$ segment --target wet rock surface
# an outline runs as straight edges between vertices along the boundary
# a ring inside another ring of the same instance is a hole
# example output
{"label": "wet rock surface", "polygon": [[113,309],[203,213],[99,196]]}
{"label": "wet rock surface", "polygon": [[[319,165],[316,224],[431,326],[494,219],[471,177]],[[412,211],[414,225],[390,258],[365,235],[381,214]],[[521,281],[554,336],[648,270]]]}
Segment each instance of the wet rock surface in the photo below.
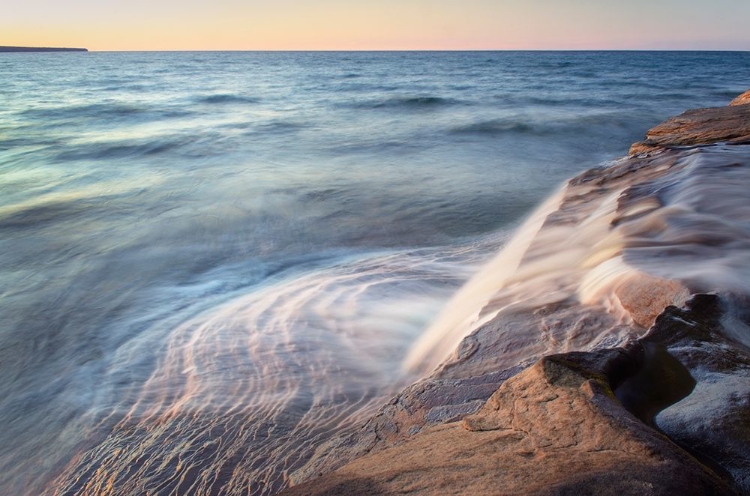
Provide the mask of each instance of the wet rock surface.
{"label": "wet rock surface", "polygon": [[722,302],[716,295],[698,295],[683,309],[668,306],[647,335],[621,348],[547,356],[504,382],[477,412],[455,422],[429,427],[402,444],[361,457],[332,473],[287,490],[284,494],[391,494],[400,492],[498,494],[735,494],[748,493],[748,433],[748,369],[750,357],[744,347],[721,336]]}
{"label": "wet rock surface", "polygon": [[750,90],[748,90],[737,97],[731,101],[729,105],[732,106],[750,104]]}
{"label": "wet rock surface", "polygon": [[661,148],[691,146],[722,142],[733,144],[739,144],[750,143],[750,105],[750,90],[735,98],[728,107],[698,109],[690,110],[678,116],[673,117],[649,130],[644,141],[633,143],[628,154],[632,155],[654,151]]}
{"label": "wet rock surface", "polygon": [[695,383],[689,395],[659,412],[654,419],[656,427],[689,452],[719,472],[723,472],[745,494],[750,493],[750,352],[746,346],[731,339],[732,327],[746,327],[744,321],[721,310],[727,303],[714,295],[697,295],[684,310],[669,306],[659,317],[656,324],[644,341],[648,343],[658,343],[688,371]]}
{"label": "wet rock surface", "polygon": [[[364,425],[324,444],[305,467],[289,476],[293,485],[283,494],[385,494],[394,492],[508,494],[750,494],[750,309],[750,300],[741,293],[702,294],[698,283],[686,284],[635,270],[613,283],[611,302],[599,303],[572,296],[571,286],[555,281],[557,290],[529,297],[519,304],[517,284],[512,297],[499,292],[481,312],[499,312],[468,335],[435,373],[403,390]],[[696,168],[696,149],[680,147],[750,139],[750,107],[737,98],[729,108],[692,110],[653,129],[633,153],[657,150],[661,152],[630,157],[611,166],[587,171],[570,181],[560,203],[527,248],[520,264],[532,267],[553,248],[546,234],[561,228],[592,230],[592,215],[611,207],[611,212],[601,217],[610,231],[624,233],[612,249],[628,259],[628,246],[640,247],[647,238],[631,231],[650,226],[649,214],[664,206],[663,177],[679,178],[683,168]],[[711,227],[705,233],[706,255],[729,242]],[[683,256],[672,248],[660,256]],[[709,160],[725,157],[718,148]],[[741,167],[734,157],[726,167]],[[671,217],[682,223],[677,209]]]}

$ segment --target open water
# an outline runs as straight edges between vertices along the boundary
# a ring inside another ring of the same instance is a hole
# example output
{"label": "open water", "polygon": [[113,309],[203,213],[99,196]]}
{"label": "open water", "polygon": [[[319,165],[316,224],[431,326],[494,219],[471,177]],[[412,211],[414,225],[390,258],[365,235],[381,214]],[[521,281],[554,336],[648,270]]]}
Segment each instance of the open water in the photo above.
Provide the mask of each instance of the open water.
{"label": "open water", "polygon": [[620,156],[653,125],[688,108],[723,105],[750,86],[750,53],[696,52],[461,52],[321,53],[178,53],[0,54],[0,426],[0,493],[260,494],[278,491],[323,441],[365,419],[381,402],[417,377],[403,364],[410,350],[453,294],[502,247],[514,228],[566,178]]}

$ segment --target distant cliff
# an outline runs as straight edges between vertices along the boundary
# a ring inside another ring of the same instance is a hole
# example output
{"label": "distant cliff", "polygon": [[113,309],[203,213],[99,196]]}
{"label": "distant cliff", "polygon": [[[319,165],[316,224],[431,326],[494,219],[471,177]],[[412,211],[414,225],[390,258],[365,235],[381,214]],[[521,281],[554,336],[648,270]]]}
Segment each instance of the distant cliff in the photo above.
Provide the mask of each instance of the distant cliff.
{"label": "distant cliff", "polygon": [[42,47],[28,47],[6,46],[0,46],[0,53],[15,52],[88,52],[88,49],[84,48],[64,48]]}

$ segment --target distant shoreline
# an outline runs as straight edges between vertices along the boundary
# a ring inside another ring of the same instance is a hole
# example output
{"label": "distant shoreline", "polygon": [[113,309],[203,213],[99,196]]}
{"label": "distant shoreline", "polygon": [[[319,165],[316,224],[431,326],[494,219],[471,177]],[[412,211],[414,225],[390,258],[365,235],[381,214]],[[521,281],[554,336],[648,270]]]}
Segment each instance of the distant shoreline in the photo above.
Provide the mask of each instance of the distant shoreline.
{"label": "distant shoreline", "polygon": [[84,48],[64,48],[42,47],[28,47],[6,46],[0,46],[0,53],[29,52],[88,52],[88,49]]}
{"label": "distant shoreline", "polygon": [[[336,49],[113,49],[94,50],[99,53],[527,53],[531,52],[544,53],[602,53],[606,52],[617,53],[722,53],[748,53],[750,50],[734,49],[721,50],[717,49],[567,49],[497,49],[489,48],[487,49]],[[0,46],[0,53],[15,52],[90,52],[87,48],[28,47]]]}

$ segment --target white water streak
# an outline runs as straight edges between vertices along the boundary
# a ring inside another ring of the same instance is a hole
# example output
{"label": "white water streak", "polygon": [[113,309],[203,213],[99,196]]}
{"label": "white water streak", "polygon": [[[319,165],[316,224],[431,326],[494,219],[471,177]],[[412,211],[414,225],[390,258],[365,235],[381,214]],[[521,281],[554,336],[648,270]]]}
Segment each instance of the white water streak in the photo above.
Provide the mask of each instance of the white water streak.
{"label": "white water streak", "polygon": [[[706,291],[750,295],[750,159],[750,146],[727,147],[715,146],[686,151],[679,155],[665,154],[644,166],[635,159],[614,164],[625,173],[615,173],[607,181],[589,180],[571,183],[547,201],[521,228],[499,254],[461,289],[412,348],[403,364],[406,369],[429,372],[448,359],[463,339],[510,308],[540,308],[553,302],[576,300],[579,305],[601,308],[614,319],[611,327],[590,327],[586,336],[577,335],[577,348],[595,346],[606,333],[622,337],[621,323],[646,329],[666,305],[682,305],[692,292]],[[518,338],[517,347],[533,349],[537,335]],[[556,343],[545,352],[573,350],[567,343]],[[635,175],[628,167],[640,169]],[[523,326],[518,332],[531,332]],[[750,343],[750,335],[741,339]]]}

